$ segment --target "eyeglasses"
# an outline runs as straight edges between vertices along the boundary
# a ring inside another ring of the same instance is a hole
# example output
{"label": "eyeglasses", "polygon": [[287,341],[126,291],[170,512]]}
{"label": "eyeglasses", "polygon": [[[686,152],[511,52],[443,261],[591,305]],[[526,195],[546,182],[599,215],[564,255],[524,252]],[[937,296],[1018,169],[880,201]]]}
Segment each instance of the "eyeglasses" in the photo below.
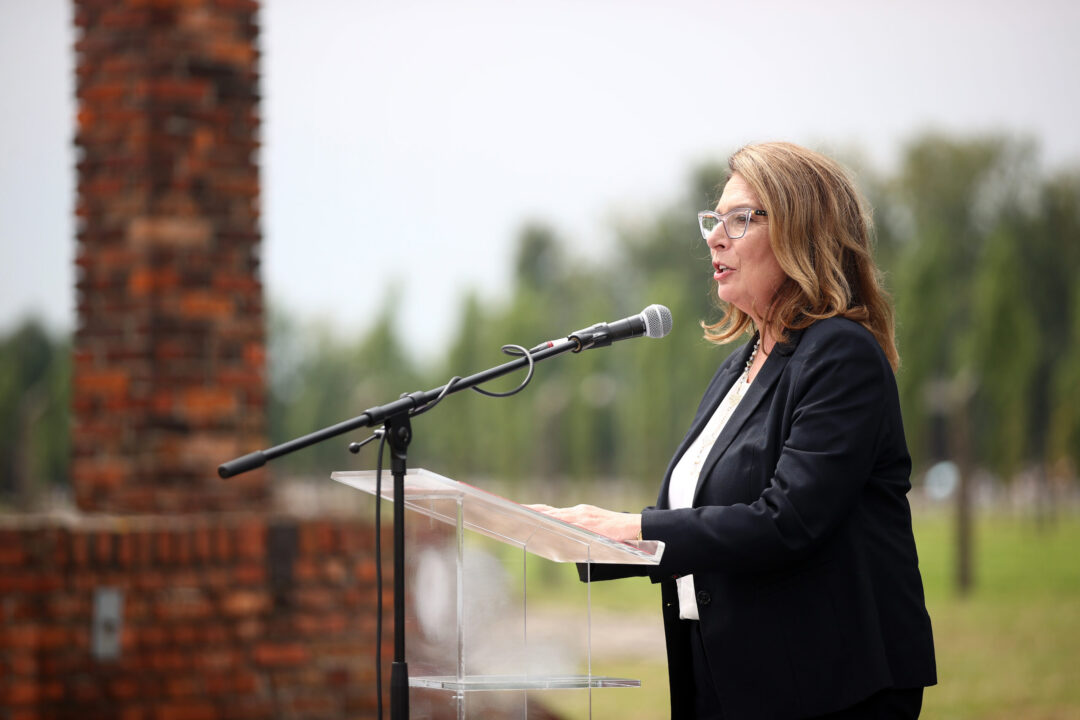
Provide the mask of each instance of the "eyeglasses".
{"label": "eyeglasses", "polygon": [[703,239],[707,240],[715,230],[717,226],[722,224],[728,238],[732,240],[742,238],[750,225],[751,215],[767,216],[767,212],[759,209],[745,208],[736,208],[722,215],[712,211],[703,211],[698,213],[699,226]]}

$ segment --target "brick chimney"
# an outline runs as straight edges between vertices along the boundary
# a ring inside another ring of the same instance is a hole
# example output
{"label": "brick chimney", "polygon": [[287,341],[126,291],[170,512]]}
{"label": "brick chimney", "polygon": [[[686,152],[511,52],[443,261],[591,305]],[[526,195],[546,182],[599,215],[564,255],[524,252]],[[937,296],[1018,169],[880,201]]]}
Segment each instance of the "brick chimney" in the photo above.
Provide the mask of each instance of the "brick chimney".
{"label": "brick chimney", "polygon": [[259,265],[258,86],[257,3],[249,0],[75,0],[78,117],[77,306],[73,380],[74,416],[72,475],[77,501],[82,510],[126,513],[261,509],[268,503],[266,475],[259,471],[222,482],[214,472],[219,462],[265,445],[264,317]]}

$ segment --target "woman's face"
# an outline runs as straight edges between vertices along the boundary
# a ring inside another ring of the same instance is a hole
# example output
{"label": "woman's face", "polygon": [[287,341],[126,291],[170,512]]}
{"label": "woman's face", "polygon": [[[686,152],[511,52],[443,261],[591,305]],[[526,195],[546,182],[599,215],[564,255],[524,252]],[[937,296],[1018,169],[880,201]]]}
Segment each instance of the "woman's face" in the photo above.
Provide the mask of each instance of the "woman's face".
{"label": "woman's face", "polygon": [[[710,251],[719,298],[741,310],[752,318],[758,327],[762,327],[762,319],[775,293],[786,278],[771,249],[768,221],[766,217],[751,214],[750,223],[744,236],[735,240],[729,239],[723,226],[718,224],[707,240]],[[755,193],[739,174],[735,173],[729,178],[715,211],[722,214],[738,208],[763,209]]]}

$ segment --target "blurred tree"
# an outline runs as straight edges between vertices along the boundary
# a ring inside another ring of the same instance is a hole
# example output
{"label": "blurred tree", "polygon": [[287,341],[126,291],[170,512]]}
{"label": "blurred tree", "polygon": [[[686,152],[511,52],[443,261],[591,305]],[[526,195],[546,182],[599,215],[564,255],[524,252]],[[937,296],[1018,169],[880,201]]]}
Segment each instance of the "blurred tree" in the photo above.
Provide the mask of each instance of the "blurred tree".
{"label": "blurred tree", "polygon": [[[707,251],[697,230],[695,212],[715,205],[727,168],[714,162],[694,169],[682,194],[658,212],[620,216],[610,254],[601,264],[574,259],[571,244],[542,222],[527,222],[518,234],[511,295],[494,303],[470,294],[460,304],[458,332],[444,361],[422,373],[403,348],[388,301],[360,341],[341,341],[329,327],[298,321],[276,306],[270,315],[270,436],[274,445],[354,416],[403,392],[438,387],[454,373],[467,375],[508,360],[498,348],[511,341],[528,347],[591,323],[623,317],[653,302],[669,306],[675,320],[671,337],[556,359],[538,366],[531,388],[509,400],[494,400],[466,391],[445,400],[445,406],[422,419],[410,462],[461,477],[487,475],[513,481],[533,476],[584,479],[615,475],[652,491],[686,428],[706,383],[732,346],[716,348],[704,341],[699,323],[719,317]],[[1010,137],[957,138],[928,133],[907,144],[897,172],[880,176],[864,170],[855,176],[876,211],[878,258],[896,302],[901,365],[899,377],[909,441],[917,470],[951,454],[970,470],[982,466],[1007,480],[1019,470],[1049,462],[1073,472],[1080,463],[1080,307],[1080,176],[1075,169],[1046,178],[1040,171],[1034,142]],[[0,340],[0,487],[4,493],[30,493],[67,482],[71,343],[51,337],[38,323],[27,321]],[[351,461],[342,437],[275,462],[281,473],[320,476]],[[520,382],[524,373],[490,383],[490,389],[506,390]]]}
{"label": "blurred tree", "polygon": [[515,260],[515,278],[520,286],[536,290],[552,287],[561,282],[564,270],[563,251],[553,229],[541,222],[531,221],[524,226],[519,236],[517,253]]}
{"label": "blurred tree", "polygon": [[[610,348],[598,348],[557,360],[556,376],[561,384],[561,408],[552,416],[557,426],[558,445],[562,448],[565,465],[562,472],[576,480],[588,480],[611,475],[616,454],[613,435],[612,412],[619,386],[613,366],[613,353]],[[563,309],[563,313],[573,318],[566,327],[576,330],[595,322],[615,320],[634,311],[625,311],[614,299],[612,288],[618,277],[614,274],[592,269],[578,268],[568,274],[563,302],[570,300],[573,304]]]}
{"label": "blurred tree", "polygon": [[[531,387],[512,399],[494,400],[467,391],[445,399],[445,406],[422,419],[411,462],[459,477],[482,476],[515,482],[531,477],[586,479],[614,475],[652,491],[689,422],[707,381],[734,346],[715,348],[703,340],[700,323],[719,317],[707,251],[696,227],[695,211],[715,205],[727,170],[722,164],[706,164],[693,171],[684,194],[662,210],[637,218],[621,214],[614,246],[603,263],[591,264],[572,258],[572,246],[541,221],[526,223],[518,234],[511,295],[495,303],[470,294],[460,305],[458,332],[443,363],[418,374],[397,339],[388,309],[359,344],[342,345],[317,328],[290,326],[273,316],[271,359],[275,440],[286,439],[354,415],[405,390],[434,388],[454,374],[467,375],[508,360],[498,348],[509,341],[528,347],[593,322],[625,316],[654,301],[670,307],[676,322],[669,338],[560,358],[538,365]],[[1070,276],[1080,265],[1080,181],[1074,173],[1043,180],[1032,142],[1008,137],[954,138],[931,134],[914,139],[905,149],[897,172],[881,177],[864,170],[855,177],[875,209],[878,257],[896,304],[902,368],[898,375],[910,445],[917,470],[951,454],[969,471],[980,465],[1005,478],[1034,461],[1065,459],[1075,466],[1080,424],[1075,402],[1080,362],[1080,297]],[[313,463],[320,471],[340,465],[340,447]],[[491,382],[488,389],[504,391],[519,383],[524,373]]]}
{"label": "blurred tree", "polygon": [[1059,469],[1060,474],[1071,475],[1075,473],[1080,462],[1078,455],[1080,451],[1080,283],[1074,285],[1070,304],[1072,327],[1061,345],[1061,356],[1051,380],[1050,393],[1051,398],[1050,431],[1047,440],[1049,458]]}
{"label": "blurred tree", "polygon": [[1080,264],[1080,183],[1074,174],[1043,181],[1038,170],[1037,149],[1031,141],[1001,137],[957,140],[929,134],[914,141],[906,150],[899,175],[879,192],[879,234],[896,252],[895,288],[902,367],[900,377],[909,441],[918,467],[939,458],[933,450],[935,405],[948,404],[940,390],[963,378],[975,385],[969,408],[953,421],[972,423],[972,461],[1008,480],[1022,465],[1041,462],[1066,448],[1050,449],[1051,422],[1060,394],[1052,389],[1073,330],[1073,275]]}
{"label": "blurred tree", "polygon": [[[465,473],[491,473],[493,468],[484,461],[485,455],[476,451],[488,434],[477,437],[477,429],[481,421],[483,409],[479,405],[482,399],[479,395],[466,391],[444,399],[445,406],[438,408],[418,422],[424,423],[424,431],[418,434],[417,449],[426,450],[438,460],[434,463],[424,463],[427,467],[452,477],[465,477]],[[485,314],[475,293],[470,293],[463,298],[460,326],[445,362],[431,387],[441,386],[450,380],[452,375],[465,376],[481,369],[480,347],[486,321]]]}
{"label": "blurred tree", "polygon": [[897,336],[902,359],[901,386],[909,443],[916,459],[927,457],[928,429],[927,393],[942,382],[956,377],[964,364],[958,354],[962,337],[971,321],[973,272],[981,253],[988,229],[994,225],[994,214],[999,211],[986,198],[995,195],[993,181],[1008,173],[1015,154],[1008,152],[1007,142],[998,138],[957,141],[932,134],[913,141],[904,152],[901,168],[890,189],[905,212],[888,214],[886,218],[908,217],[907,226],[890,233],[890,237],[907,236],[897,260],[896,278]]}
{"label": "blurred tree", "polygon": [[[562,386],[559,362],[538,366],[528,389],[509,398],[491,398],[466,390],[444,400],[445,405],[425,419],[432,466],[459,477],[488,476],[511,482],[541,471],[564,471],[565,448],[558,442],[558,421],[563,407],[551,404]],[[557,333],[565,310],[566,266],[561,245],[551,228],[536,222],[525,225],[518,237],[512,296],[496,310],[487,310],[475,294],[468,295],[464,300],[460,330],[446,359],[432,379],[434,386],[443,385],[453,376],[467,376],[514,359],[499,352],[502,345],[515,344],[528,348]],[[508,392],[525,379],[524,370],[485,384],[482,389],[494,392]]]}
{"label": "blurred tree", "polygon": [[[391,305],[388,301],[379,312],[371,329],[359,342],[350,344],[339,341],[331,329],[322,325],[300,325],[277,307],[271,310],[269,341],[270,405],[270,442],[276,445],[359,415],[368,408],[396,399],[400,393],[419,389],[419,377],[398,335]],[[274,462],[277,472],[300,476],[325,477],[330,470],[347,467],[351,460],[345,449],[350,441],[367,436],[366,430],[358,430],[355,435],[332,439],[280,458]]]}
{"label": "blurred tree", "polygon": [[1038,199],[1034,231],[1021,241],[1021,252],[1032,255],[1026,265],[1030,270],[1025,280],[1024,293],[1032,299],[1037,320],[1034,326],[1041,338],[1036,372],[1034,405],[1029,431],[1033,448],[1043,453],[1051,463],[1064,463],[1075,471],[1080,463],[1080,283],[1075,282],[1080,266],[1080,173],[1074,170],[1048,179],[1043,183]]}
{"label": "blurred tree", "polygon": [[974,273],[972,292],[972,315],[970,325],[959,337],[965,342],[959,353],[977,388],[972,405],[976,460],[1006,478],[1012,477],[1030,457],[1029,429],[1034,408],[1032,393],[1040,352],[1038,324],[1022,272],[1024,262],[1015,231],[1003,225],[991,232]]}
{"label": "blurred tree", "polygon": [[22,507],[31,507],[42,493],[52,487],[68,485],[70,422],[70,341],[53,339],[37,320],[26,320],[0,342],[0,471],[0,493],[6,494]]}
{"label": "blurred tree", "polygon": [[686,195],[656,215],[656,219],[618,228],[622,262],[616,267],[622,286],[636,297],[637,303],[660,303],[672,310],[673,330],[662,342],[646,343],[617,357],[619,374],[633,390],[621,394],[615,409],[618,444],[617,468],[621,477],[632,478],[651,490],[657,487],[671,455],[689,425],[706,384],[734,346],[714,347],[703,339],[702,321],[713,322],[719,315],[709,252],[700,235],[696,215],[699,210],[714,207],[720,196],[727,167],[709,163],[693,171]]}
{"label": "blurred tree", "polygon": [[909,442],[917,468],[925,459],[927,446],[934,441],[929,432],[942,426],[931,421],[935,414],[947,418],[948,441],[940,446],[957,461],[961,477],[956,493],[957,525],[956,586],[964,594],[973,586],[973,539],[970,477],[973,470],[970,394],[960,347],[972,317],[972,271],[979,257],[987,227],[993,227],[993,206],[984,199],[1010,156],[1001,139],[959,141],[928,134],[909,144],[893,189],[909,214],[911,239],[898,257],[897,288],[898,343],[904,365],[899,379]]}
{"label": "blurred tree", "polygon": [[[977,466],[991,470],[1007,482],[1023,466],[1043,463],[1050,451],[1047,439],[1054,389],[1068,382],[1059,364],[1073,328],[1072,275],[1079,263],[1076,187],[1066,179],[1043,182],[1038,169],[1037,147],[1032,141],[1005,137],[954,139],[930,134],[917,139],[906,148],[900,172],[883,198],[896,204],[886,213],[885,234],[897,251],[896,291],[899,341],[903,364],[899,378],[910,445],[917,468],[946,454],[959,463],[957,583],[962,592],[971,587],[971,474]],[[944,431],[946,442],[934,436]]]}

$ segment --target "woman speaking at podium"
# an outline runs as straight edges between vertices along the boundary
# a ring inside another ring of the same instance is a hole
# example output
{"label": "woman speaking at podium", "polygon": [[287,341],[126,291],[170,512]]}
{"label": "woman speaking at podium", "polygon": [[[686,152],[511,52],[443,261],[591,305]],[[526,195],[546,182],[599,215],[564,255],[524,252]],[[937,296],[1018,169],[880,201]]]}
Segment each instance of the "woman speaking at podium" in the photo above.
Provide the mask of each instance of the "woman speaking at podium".
{"label": "woman speaking at podium", "polygon": [[917,718],[924,687],[936,683],[935,658],[907,500],[911,463],[904,436],[895,375],[898,363],[892,310],[871,253],[871,224],[867,210],[844,170],[829,158],[790,143],[744,146],[729,159],[730,174],[715,210],[699,212],[700,230],[709,250],[723,317],[705,328],[707,340],[723,344],[751,334],[751,339],[727,358],[709,383],[690,428],[666,471],[656,505],[634,515],[584,505],[562,509],[534,506],[554,516],[620,540],[659,540],[667,545],[658,567],[591,566],[593,581],[644,573],[661,584],[673,718]]}

